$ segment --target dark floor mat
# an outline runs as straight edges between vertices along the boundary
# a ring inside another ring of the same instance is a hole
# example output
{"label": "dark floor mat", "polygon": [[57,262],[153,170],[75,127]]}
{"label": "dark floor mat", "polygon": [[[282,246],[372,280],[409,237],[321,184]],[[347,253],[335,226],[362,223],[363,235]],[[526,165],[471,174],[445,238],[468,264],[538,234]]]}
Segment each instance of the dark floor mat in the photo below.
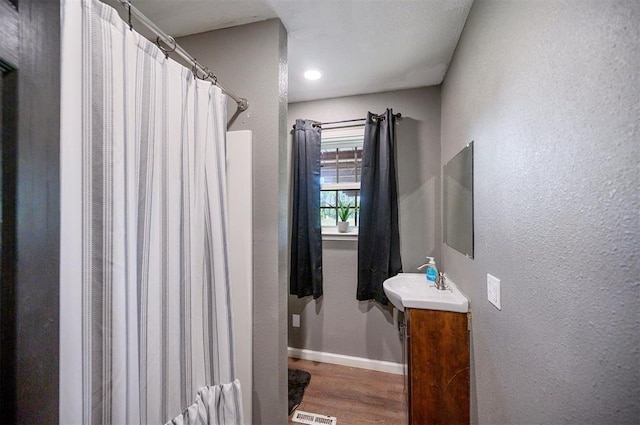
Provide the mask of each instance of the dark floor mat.
{"label": "dark floor mat", "polygon": [[295,408],[301,404],[304,395],[304,392],[311,379],[311,375],[307,372],[295,369],[288,369],[288,401],[289,415],[291,415]]}

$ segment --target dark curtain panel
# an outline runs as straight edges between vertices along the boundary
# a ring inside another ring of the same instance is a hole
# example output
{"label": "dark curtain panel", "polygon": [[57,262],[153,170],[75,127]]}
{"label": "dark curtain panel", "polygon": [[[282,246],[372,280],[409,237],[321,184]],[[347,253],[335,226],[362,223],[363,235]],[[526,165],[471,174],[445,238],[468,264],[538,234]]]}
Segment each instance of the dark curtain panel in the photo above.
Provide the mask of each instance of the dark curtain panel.
{"label": "dark curtain panel", "polygon": [[366,120],[362,162],[360,218],[358,242],[358,277],[357,300],[373,299],[385,305],[389,303],[383,289],[383,281],[401,272],[402,268],[400,253],[395,158],[395,119],[392,110],[388,109],[379,119],[373,114],[369,112]]}
{"label": "dark curtain panel", "polygon": [[314,121],[297,119],[294,134],[294,162],[293,185],[292,224],[291,249],[290,293],[299,297],[313,295],[314,300],[322,295],[322,247],[320,209],[320,160],[321,130],[319,126],[314,126]]}

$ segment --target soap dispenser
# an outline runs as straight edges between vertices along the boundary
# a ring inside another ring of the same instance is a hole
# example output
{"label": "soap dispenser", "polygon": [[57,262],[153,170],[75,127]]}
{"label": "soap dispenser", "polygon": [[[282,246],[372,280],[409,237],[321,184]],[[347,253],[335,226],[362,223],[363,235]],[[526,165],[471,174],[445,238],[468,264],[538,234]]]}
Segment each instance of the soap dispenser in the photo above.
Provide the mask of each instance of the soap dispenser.
{"label": "soap dispenser", "polygon": [[419,270],[426,268],[426,278],[429,285],[436,285],[437,280],[438,276],[438,271],[436,266],[434,257],[425,257],[429,262],[422,265],[417,268]]}

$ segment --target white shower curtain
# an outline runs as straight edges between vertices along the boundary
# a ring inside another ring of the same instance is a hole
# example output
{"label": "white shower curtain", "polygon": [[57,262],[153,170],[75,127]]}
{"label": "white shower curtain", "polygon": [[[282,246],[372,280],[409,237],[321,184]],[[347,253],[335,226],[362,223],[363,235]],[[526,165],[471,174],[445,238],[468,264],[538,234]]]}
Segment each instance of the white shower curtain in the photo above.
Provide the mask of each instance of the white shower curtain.
{"label": "white shower curtain", "polygon": [[[226,115],[225,96],[213,84],[195,79],[189,70],[164,56],[154,44],[128,28],[113,9],[95,0],[63,0],[62,33],[62,84],[61,307],[60,423],[160,424],[180,415],[179,423],[241,424],[240,384],[235,378],[227,252],[225,157]],[[186,408],[203,400],[204,422],[185,420]]]}

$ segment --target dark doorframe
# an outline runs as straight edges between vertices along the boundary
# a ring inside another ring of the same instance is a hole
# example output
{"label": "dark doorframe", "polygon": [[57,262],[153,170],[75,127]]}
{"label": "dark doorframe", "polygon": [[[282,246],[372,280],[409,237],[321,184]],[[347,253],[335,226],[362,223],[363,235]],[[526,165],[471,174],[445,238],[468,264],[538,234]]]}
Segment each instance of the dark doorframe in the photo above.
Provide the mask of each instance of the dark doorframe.
{"label": "dark doorframe", "polygon": [[2,32],[0,52],[0,151],[2,159],[0,163],[0,330],[0,368],[1,372],[0,393],[0,424],[15,423],[16,396],[15,389],[16,354],[15,350],[16,338],[16,307],[15,303],[16,243],[16,151],[18,140],[17,98],[18,84],[16,67],[18,66],[18,12],[8,3],[0,3],[0,27]]}
{"label": "dark doorframe", "polygon": [[0,284],[0,377],[0,423],[50,424],[59,422],[59,300],[60,174],[60,2],[35,0],[0,0],[0,96],[2,103],[0,138],[2,157],[2,206]]}

